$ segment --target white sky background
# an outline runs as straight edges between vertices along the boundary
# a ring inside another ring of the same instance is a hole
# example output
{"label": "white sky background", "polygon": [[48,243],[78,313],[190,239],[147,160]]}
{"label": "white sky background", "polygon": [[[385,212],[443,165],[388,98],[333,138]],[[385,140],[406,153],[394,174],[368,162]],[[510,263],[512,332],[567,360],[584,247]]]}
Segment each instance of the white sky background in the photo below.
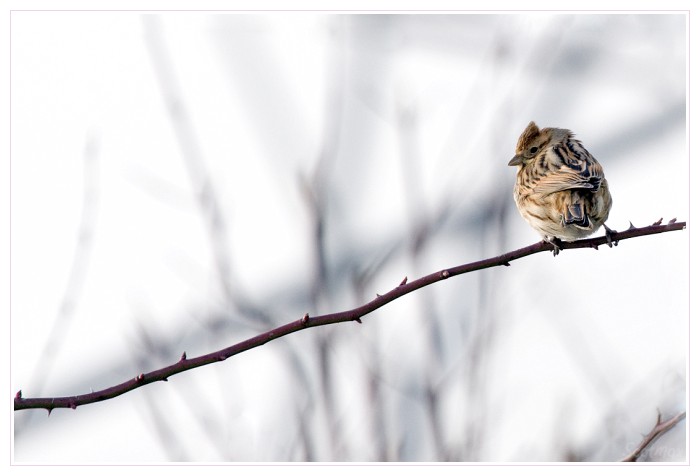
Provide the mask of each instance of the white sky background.
{"label": "white sky background", "polygon": [[[262,307],[277,326],[300,316],[348,309],[409,279],[446,267],[499,254],[534,242],[539,238],[518,215],[510,195],[516,170],[506,166],[518,136],[528,122],[572,129],[605,168],[614,199],[610,227],[645,226],[660,218],[689,218],[689,168],[686,141],[686,18],[681,15],[462,15],[340,16],[300,13],[237,15],[174,13],[153,16],[130,12],[13,12],[12,17],[11,386],[27,397],[83,393],[115,384],[178,359],[182,350],[193,356],[222,348],[272,327],[252,320],[223,296],[212,250],[211,231],[194,191],[193,178],[206,169],[225,220],[224,242],[234,300]],[[658,408],[667,417],[684,409],[688,320],[688,230],[624,241],[615,249],[565,251],[555,259],[542,253],[478,276],[460,276],[400,300],[355,324],[309,330],[206,368],[194,370],[103,403],[68,410],[18,412],[14,416],[15,462],[301,461],[298,414],[306,419],[314,437],[317,460],[378,460],[365,375],[379,368],[391,459],[441,460],[418,390],[426,379],[447,382],[436,386],[445,448],[486,461],[558,461],[571,450],[584,459],[608,461],[622,458],[652,426]],[[310,182],[325,204],[329,279],[320,298],[313,300],[314,256],[312,219],[299,184]],[[330,431],[314,356],[322,335],[330,340],[336,418]],[[186,124],[175,128],[162,91],[154,45],[164,47]],[[655,460],[685,460],[684,424],[661,442]],[[415,260],[409,252],[413,228],[422,220],[433,225],[426,245]],[[355,297],[351,273],[373,267],[384,254],[388,261]],[[469,429],[482,429],[478,448],[464,454]],[[290,369],[289,356],[295,355],[309,382]],[[431,322],[438,322],[438,352],[431,345]],[[474,358],[483,361],[476,377],[467,375]],[[485,210],[505,210],[500,226]],[[320,157],[324,157],[320,183],[312,180]],[[488,349],[475,357],[474,342],[488,343]],[[339,435],[334,448],[325,432]],[[46,343],[57,346],[47,359]]]}

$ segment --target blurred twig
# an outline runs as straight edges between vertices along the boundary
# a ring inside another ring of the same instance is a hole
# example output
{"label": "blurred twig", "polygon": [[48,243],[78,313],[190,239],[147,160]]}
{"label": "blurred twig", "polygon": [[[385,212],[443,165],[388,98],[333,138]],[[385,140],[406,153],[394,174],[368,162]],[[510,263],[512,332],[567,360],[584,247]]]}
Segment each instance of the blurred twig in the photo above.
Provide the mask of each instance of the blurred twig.
{"label": "blurred twig", "polygon": [[[18,410],[42,408],[50,411],[56,408],[76,408],[81,405],[89,404],[111,399],[147,384],[167,380],[170,376],[205,365],[223,361],[235,355],[262,345],[292,333],[308,328],[353,321],[360,322],[362,317],[391,302],[398,298],[424,287],[454,276],[497,266],[510,266],[510,262],[537,253],[553,250],[553,244],[545,242],[539,242],[532,245],[498,256],[438,271],[409,282],[405,279],[395,288],[365,304],[350,310],[311,317],[307,313],[301,318],[215,352],[189,359],[184,352],[178,362],[154,371],[139,374],[135,377],[120,384],[99,391],[81,395],[65,397],[23,398],[21,390],[17,392],[14,401],[14,410]],[[615,244],[623,240],[648,235],[685,229],[686,222],[678,222],[674,219],[663,226],[660,221],[647,227],[637,228],[631,226],[627,231],[613,232],[610,238]],[[569,242],[560,243],[560,249],[583,248],[595,248],[608,242],[607,236]]]}
{"label": "blurred twig", "polygon": [[83,184],[82,207],[71,265],[60,305],[37,365],[32,374],[29,386],[37,392],[41,394],[69,331],[85,284],[92,250],[94,243],[95,230],[99,208],[99,166],[98,141],[96,137],[89,133],[85,143],[83,155]]}
{"label": "blurred twig", "polygon": [[649,434],[648,433],[634,451],[620,461],[622,462],[636,462],[643,453],[645,451],[651,446],[654,441],[674,427],[678,423],[686,418],[686,412],[684,411],[669,419],[662,421],[660,412],[658,415],[656,424]]}
{"label": "blurred twig", "polygon": [[82,208],[73,257],[66,285],[57,316],[54,322],[42,354],[41,362],[35,373],[32,380],[36,381],[36,385],[31,386],[40,390],[63,342],[78,303],[80,294],[84,285],[94,238],[94,230],[97,218],[99,195],[99,168],[97,142],[95,137],[89,136],[86,140],[83,158],[83,189]]}
{"label": "blurred twig", "polygon": [[151,56],[153,66],[160,88],[192,185],[193,190],[205,222],[222,295],[225,300],[227,307],[236,309],[240,315],[255,323],[272,324],[269,315],[249,300],[242,289],[241,283],[236,280],[235,265],[229,249],[230,243],[230,223],[226,218],[225,207],[218,195],[215,182],[208,168],[197,136],[196,129],[186,105],[183,92],[177,80],[175,66],[163,37],[157,17],[144,16],[146,46]]}
{"label": "blurred twig", "polygon": [[[420,137],[418,120],[420,116],[415,105],[401,105],[396,106],[399,129],[399,147],[402,159],[403,197],[402,201],[406,208],[409,228],[408,233],[410,238],[409,253],[411,271],[417,274],[423,265],[424,252],[434,235],[435,229],[430,227],[428,208],[429,197],[425,190],[424,181],[425,175],[421,169],[420,146],[418,139]],[[448,460],[444,422],[440,417],[440,411],[443,404],[442,395],[439,391],[439,370],[442,366],[444,358],[444,343],[443,328],[440,324],[439,313],[432,292],[421,293],[419,300],[420,314],[436,318],[427,320],[421,337],[425,339],[429,350],[424,367],[418,371],[422,372],[421,396],[424,400],[427,413],[427,421],[432,444],[438,454],[438,459],[442,461]]]}

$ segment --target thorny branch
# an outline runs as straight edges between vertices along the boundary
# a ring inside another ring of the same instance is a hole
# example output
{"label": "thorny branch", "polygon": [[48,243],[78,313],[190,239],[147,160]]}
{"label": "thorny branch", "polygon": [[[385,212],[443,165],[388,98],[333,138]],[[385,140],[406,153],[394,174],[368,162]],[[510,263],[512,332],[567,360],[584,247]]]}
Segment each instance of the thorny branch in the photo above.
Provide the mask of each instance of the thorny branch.
{"label": "thorny branch", "polygon": [[649,448],[654,441],[674,427],[678,423],[686,418],[686,412],[684,411],[665,421],[661,421],[661,413],[658,414],[657,421],[654,427],[648,435],[646,435],[642,441],[634,451],[620,461],[623,462],[636,462],[643,453],[645,451]]}
{"label": "thorny branch", "polygon": [[[135,377],[122,383],[102,390],[80,395],[63,397],[23,398],[21,390],[17,392],[14,401],[14,410],[44,408],[50,413],[54,408],[72,408],[111,399],[145,385],[161,381],[166,381],[170,376],[205,365],[223,361],[233,356],[289,334],[308,328],[352,321],[361,322],[362,317],[402,296],[434,283],[454,276],[497,266],[510,266],[510,262],[527,256],[545,251],[553,251],[554,247],[551,243],[540,242],[512,251],[502,255],[438,271],[409,282],[406,278],[396,287],[384,294],[378,295],[371,301],[354,309],[312,317],[307,313],[303,317],[218,351],[192,358],[187,358],[185,351],[178,362],[160,369],[145,373],[140,373]],[[594,248],[606,244],[612,245],[626,239],[684,229],[687,223],[673,219],[663,226],[660,220],[647,227],[637,228],[631,225],[629,229],[619,232],[612,231],[609,237],[605,236],[569,242],[557,243],[561,250],[577,248]]]}

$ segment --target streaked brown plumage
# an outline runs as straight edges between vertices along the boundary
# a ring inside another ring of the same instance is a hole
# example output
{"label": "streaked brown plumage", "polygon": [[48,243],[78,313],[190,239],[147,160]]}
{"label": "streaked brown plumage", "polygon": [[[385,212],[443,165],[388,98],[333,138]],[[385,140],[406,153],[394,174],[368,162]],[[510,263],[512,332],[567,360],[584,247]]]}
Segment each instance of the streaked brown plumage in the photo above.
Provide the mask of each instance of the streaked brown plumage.
{"label": "streaked brown plumage", "polygon": [[597,161],[567,129],[549,128],[539,129],[534,122],[530,122],[518,140],[514,156],[507,165],[518,167],[514,193],[514,198],[520,213],[530,225],[542,235],[545,240],[555,245],[555,256],[558,251],[556,240],[573,241],[592,234],[602,226],[609,230],[605,224],[612,205],[612,200],[602,167]]}

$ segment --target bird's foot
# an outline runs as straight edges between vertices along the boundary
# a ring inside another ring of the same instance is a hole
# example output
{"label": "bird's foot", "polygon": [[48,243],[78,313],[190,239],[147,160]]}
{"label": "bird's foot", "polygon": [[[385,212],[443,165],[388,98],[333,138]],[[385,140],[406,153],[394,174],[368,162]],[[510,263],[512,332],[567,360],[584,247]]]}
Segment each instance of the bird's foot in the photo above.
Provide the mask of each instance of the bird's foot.
{"label": "bird's foot", "polygon": [[555,237],[553,237],[549,239],[545,239],[544,241],[552,245],[553,249],[552,251],[553,253],[554,258],[555,257],[560,253],[561,249],[562,241]]}

